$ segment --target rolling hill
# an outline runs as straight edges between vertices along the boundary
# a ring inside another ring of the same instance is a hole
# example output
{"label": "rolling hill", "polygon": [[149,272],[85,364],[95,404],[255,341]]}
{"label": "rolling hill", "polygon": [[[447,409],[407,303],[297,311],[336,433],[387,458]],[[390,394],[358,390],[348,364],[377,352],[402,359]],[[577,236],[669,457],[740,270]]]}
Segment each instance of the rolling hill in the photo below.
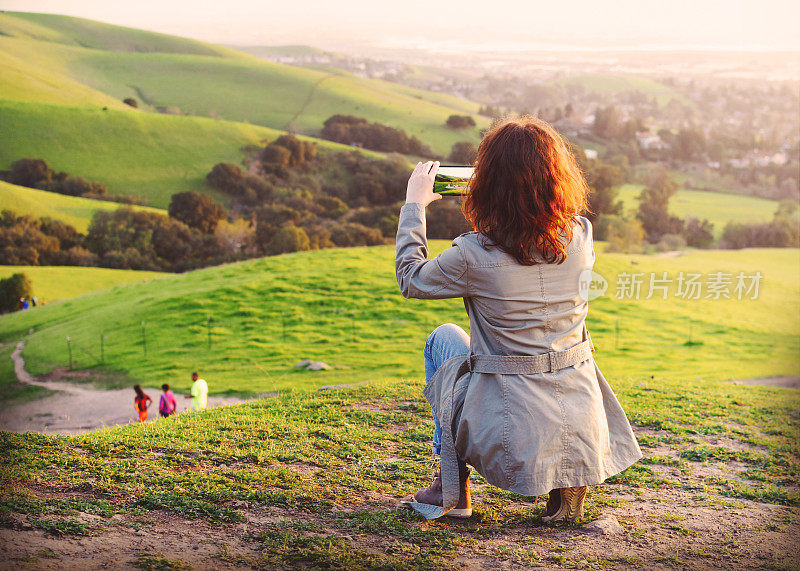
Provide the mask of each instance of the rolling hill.
{"label": "rolling hill", "polygon": [[[0,165],[5,168],[17,159],[24,157],[45,159],[52,168],[106,184],[110,192],[116,194],[133,194],[143,197],[150,205],[163,208],[168,206],[172,194],[188,190],[204,191],[224,203],[227,199],[207,185],[205,176],[217,162],[240,163],[242,156],[241,147],[276,139],[282,132],[254,125],[196,117],[186,117],[84,106],[80,107],[18,101],[0,100],[0,122],[13,136],[0,138]],[[350,149],[345,146],[321,140],[320,145],[333,149]]]}
{"label": "rolling hill", "polygon": [[[681,188],[670,201],[669,208],[671,214],[682,218],[693,217],[701,219],[707,219],[714,224],[714,233],[716,238],[720,237],[726,224],[730,222],[739,223],[748,223],[767,222],[771,221],[778,206],[776,201],[750,196],[685,189]],[[623,203],[625,210],[637,210],[639,206],[639,196],[644,186],[636,184],[625,184],[620,187],[618,197]]]}
{"label": "rolling hill", "polygon": [[[120,382],[183,379],[187,370],[202,369],[214,392],[257,392],[404,377],[419,377],[422,373],[421,347],[429,330],[443,321],[469,326],[460,300],[420,301],[401,298],[393,272],[394,248],[386,247],[339,249],[290,254],[195,271],[51,304],[35,312],[17,313],[0,318],[0,341],[28,340],[24,354],[30,370],[39,375],[65,363],[65,336],[72,337],[78,368],[98,366],[88,355],[96,353],[100,333],[106,331],[105,351],[107,367]],[[643,255],[602,254],[596,269],[609,283],[606,296],[592,301],[588,325],[599,350],[597,359],[611,378],[657,375],[666,378],[740,378],[797,373],[797,353],[800,348],[800,272],[797,249],[735,251],[700,251],[674,258]],[[646,300],[651,272],[660,278],[663,271],[674,281],[680,272],[698,272],[707,280],[712,272],[748,275],[760,272],[763,277],[757,299],[737,299],[732,285],[729,299],[696,299],[676,297],[675,282],[666,301],[659,293]],[[642,281],[641,299],[616,299],[617,276],[636,271]],[[305,358],[325,361],[334,369],[317,373],[294,368],[295,363]],[[142,351],[142,322],[146,329],[147,356]],[[768,351],[770,360],[751,358]],[[435,251],[447,246],[447,242],[434,242]]]}
{"label": "rolling hill", "polygon": [[694,107],[693,103],[682,94],[669,86],[652,79],[627,75],[591,74],[585,74],[556,79],[545,82],[545,85],[572,86],[579,86],[584,88],[588,91],[593,91],[601,93],[616,93],[632,91],[642,92],[649,97],[654,97],[660,106],[664,106],[674,99],[690,107]]}
{"label": "rolling hill", "polygon": [[[95,212],[99,210],[112,211],[120,207],[118,203],[79,197],[68,196],[40,190],[22,187],[0,181],[0,210],[10,210],[19,215],[27,215],[36,218],[48,217],[56,220],[60,220],[72,226],[81,233],[85,233]],[[131,207],[137,210],[144,210],[165,215],[167,211],[137,205]]]}
{"label": "rolling hill", "polygon": [[49,303],[64,299],[76,298],[85,294],[112,289],[117,286],[140,282],[144,282],[154,278],[169,276],[174,274],[145,271],[109,269],[105,268],[83,267],[36,266],[0,266],[0,279],[8,277],[16,273],[24,273],[32,281],[34,293],[40,301],[44,300]]}
{"label": "rolling hill", "polygon": [[[289,129],[313,135],[321,128],[324,120],[336,113],[355,115],[400,128],[428,143],[438,152],[447,153],[454,142],[461,140],[479,141],[479,128],[488,125],[488,120],[475,115],[478,127],[464,131],[453,131],[443,124],[451,113],[477,113],[477,104],[384,82],[359,78],[345,73],[297,68],[265,61],[243,52],[194,41],[62,16],[10,12],[0,15],[0,53],[9,56],[0,68],[0,98],[34,100],[53,103],[107,105],[120,106],[121,99],[132,96],[146,105],[147,109],[177,107],[184,113],[248,122],[277,129]],[[42,84],[48,81],[53,85],[48,89]]]}

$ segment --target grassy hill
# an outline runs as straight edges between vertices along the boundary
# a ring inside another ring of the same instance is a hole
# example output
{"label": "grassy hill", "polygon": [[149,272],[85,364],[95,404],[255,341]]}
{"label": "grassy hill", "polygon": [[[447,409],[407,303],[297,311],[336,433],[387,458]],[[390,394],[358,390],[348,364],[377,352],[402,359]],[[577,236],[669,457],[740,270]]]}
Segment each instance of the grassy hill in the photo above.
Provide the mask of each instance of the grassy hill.
{"label": "grassy hill", "polygon": [[[721,235],[725,225],[729,222],[742,223],[770,222],[779,204],[775,201],[757,197],[686,189],[680,189],[671,200],[669,205],[670,213],[681,218],[694,217],[701,219],[707,219],[715,224],[714,233],[717,238]],[[639,204],[639,196],[644,186],[637,184],[625,184],[620,187],[618,195],[626,210],[638,210]]]}
{"label": "grassy hill", "polygon": [[[419,377],[422,373],[421,347],[428,332],[439,323],[451,321],[468,327],[460,300],[408,301],[400,297],[392,270],[394,253],[390,246],[297,253],[201,270],[52,304],[40,311],[0,317],[0,341],[27,339],[25,357],[31,370],[39,375],[66,363],[65,336],[71,336],[73,345],[94,353],[101,331],[106,331],[106,363],[119,377],[151,382],[165,378],[182,380],[187,370],[202,370],[213,392],[235,391],[246,393],[405,377]],[[597,358],[611,378],[743,378],[776,374],[796,374],[799,348],[800,274],[796,250],[758,250],[697,252],[675,258],[602,254],[596,269],[609,283],[608,295],[592,302],[588,324],[599,350]],[[731,274],[731,299],[686,300],[675,296],[677,284],[672,282],[668,301],[658,294],[646,301],[651,272],[677,279],[679,272],[701,272],[705,281],[713,271]],[[763,275],[758,300],[737,299],[733,289],[737,272]],[[643,281],[641,300],[615,299],[618,274],[635,271]],[[323,360],[335,369],[318,373],[295,369],[294,364],[304,358]],[[97,365],[81,351],[76,366],[91,367]],[[143,355],[141,322],[145,321],[147,356]],[[769,353],[770,360],[753,359],[753,355]],[[33,326],[37,332],[27,337],[26,333]]]}
{"label": "grassy hill", "polygon": [[[0,210],[6,209],[14,212],[19,215],[28,215],[36,218],[47,217],[62,221],[74,227],[80,232],[85,233],[95,212],[99,210],[112,211],[120,207],[118,203],[65,195],[34,189],[19,186],[0,181]],[[141,206],[131,206],[137,210],[143,210],[166,215],[164,210]]]}
{"label": "grassy hill", "polygon": [[[64,299],[74,298],[90,293],[102,291],[129,284],[143,282],[156,278],[162,278],[173,274],[157,272],[86,267],[32,266],[0,266],[0,280],[16,273],[25,273],[33,284],[34,293],[40,301],[44,300],[49,303]],[[37,306],[37,311],[43,308]]]}
{"label": "grassy hill", "polygon": [[583,86],[587,91],[614,93],[633,91],[645,92],[649,97],[655,97],[660,106],[666,105],[670,100],[675,99],[693,108],[693,103],[677,91],[662,83],[648,78],[632,76],[603,74],[585,74],[551,80],[544,84],[568,86],[567,85]]}
{"label": "grassy hill", "polygon": [[[336,113],[356,115],[403,129],[430,144],[437,152],[447,153],[454,142],[461,140],[479,141],[479,128],[488,125],[488,119],[475,116],[478,127],[464,131],[453,131],[443,124],[451,113],[477,113],[477,104],[380,81],[359,78],[345,73],[292,67],[265,61],[246,53],[189,40],[61,16],[14,13],[0,14],[0,53],[11,56],[0,69],[0,97],[56,103],[105,104],[110,95],[116,107],[124,97],[134,97],[151,109],[155,107],[178,107],[184,113],[248,122],[278,129],[291,129],[310,134],[317,132],[328,117]],[[53,85],[49,89],[42,85],[48,80]]]}
{"label": "grassy hill", "polygon": [[[199,190],[213,195],[219,200],[226,200],[207,185],[205,176],[217,162],[239,163],[242,158],[241,147],[273,139],[280,135],[279,131],[253,125],[195,117],[184,117],[119,110],[0,100],[0,122],[15,137],[0,139],[0,168],[5,168],[21,157],[44,158],[52,168],[106,184],[112,193],[137,195],[145,198],[150,205],[164,208],[168,206],[172,194],[188,190]],[[327,148],[345,149],[349,148],[329,142],[320,142]]]}
{"label": "grassy hill", "polygon": [[[501,491],[473,472],[473,517],[467,520],[426,521],[395,506],[397,500],[426,485],[435,462],[429,457],[432,420],[423,396],[421,347],[428,329],[443,320],[466,324],[460,300],[416,301],[400,299],[391,269],[391,247],[294,254],[205,270],[123,287],[0,318],[2,342],[26,338],[25,360],[36,373],[66,361],[65,335],[73,336],[74,347],[92,352],[101,328],[107,329],[106,359],[136,380],[168,381],[181,391],[186,370],[197,366],[213,390],[283,390],[280,395],[251,403],[68,437],[0,432],[0,537],[9,537],[4,554],[8,562],[45,565],[57,556],[60,566],[167,568],[290,567],[407,569],[546,566],[550,568],[684,567],[689,568],[796,568],[800,466],[797,390],[735,384],[724,379],[798,372],[798,250],[699,252],[680,257],[602,255],[597,268],[615,287],[612,275],[621,272],[761,271],[764,276],[758,300],[616,300],[606,297],[593,301],[589,319],[599,365],[605,370],[633,425],[646,458],[588,493],[586,519],[612,515],[622,527],[616,536],[590,532],[574,524],[552,527],[541,523],[545,500]],[[292,364],[301,357],[324,359],[337,369],[315,373],[297,371]],[[368,385],[321,392],[284,390],[366,380]],[[8,379],[11,345],[0,346],[0,374]],[[204,318],[212,314],[213,349],[208,349]],[[141,350],[141,321],[146,319],[148,350],[146,358]],[[74,351],[81,367],[93,365],[82,350]],[[15,388],[0,380],[0,396]],[[280,311],[287,317],[284,341]]]}

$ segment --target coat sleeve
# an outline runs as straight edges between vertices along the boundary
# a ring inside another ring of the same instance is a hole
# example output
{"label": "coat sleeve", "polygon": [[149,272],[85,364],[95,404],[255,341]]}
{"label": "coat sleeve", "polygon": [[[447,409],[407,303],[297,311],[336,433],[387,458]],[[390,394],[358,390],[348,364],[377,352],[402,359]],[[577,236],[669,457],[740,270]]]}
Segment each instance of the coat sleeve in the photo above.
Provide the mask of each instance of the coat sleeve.
{"label": "coat sleeve", "polygon": [[453,247],[447,249],[432,260],[428,260],[428,245],[426,235],[425,207],[418,203],[407,203],[401,208],[396,239],[396,256],[395,265],[397,279],[402,295],[407,298],[436,299],[467,296],[467,265],[465,255],[457,239],[453,241]]}

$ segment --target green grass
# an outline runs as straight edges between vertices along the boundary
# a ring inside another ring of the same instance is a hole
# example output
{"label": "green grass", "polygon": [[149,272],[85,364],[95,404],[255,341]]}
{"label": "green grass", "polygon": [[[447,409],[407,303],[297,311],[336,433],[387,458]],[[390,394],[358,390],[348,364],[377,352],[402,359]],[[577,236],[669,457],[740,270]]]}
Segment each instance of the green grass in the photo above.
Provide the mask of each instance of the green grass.
{"label": "green grass", "polygon": [[631,91],[640,91],[651,97],[655,97],[660,106],[666,105],[670,100],[675,99],[690,106],[694,106],[686,97],[667,85],[651,79],[642,77],[602,74],[585,74],[581,75],[555,79],[544,83],[555,85],[580,85],[588,91],[603,93],[617,93]]}
{"label": "green grass", "polygon": [[[772,220],[778,205],[776,201],[756,197],[696,190],[680,189],[670,201],[669,208],[671,214],[680,218],[695,217],[701,219],[707,219],[715,224],[714,233],[717,238],[721,235],[725,225],[730,222],[739,223],[747,223],[768,222]],[[625,184],[620,187],[618,197],[623,203],[625,211],[633,211],[638,210],[639,196],[644,186],[639,184]]]}
{"label": "green grass", "polygon": [[152,279],[165,277],[173,275],[168,273],[88,267],[46,266],[0,266],[0,278],[5,278],[15,273],[25,273],[33,283],[34,293],[39,300],[45,299],[49,302],[78,297],[85,294],[107,290],[123,285],[141,282],[146,282]]}
{"label": "green grass", "polygon": [[[0,340],[28,339],[24,355],[31,371],[42,374],[67,362],[66,335],[72,338],[73,346],[97,354],[101,331],[106,331],[105,351],[107,366],[124,377],[151,383],[163,378],[181,378],[186,370],[202,370],[212,392],[259,392],[422,375],[421,347],[428,332],[438,324],[449,321],[469,326],[460,300],[404,300],[398,292],[393,270],[394,249],[388,246],[298,253],[201,270],[54,303],[32,313],[8,315],[0,319]],[[650,271],[676,279],[679,272],[753,274],[759,270],[763,276],[758,299],[685,300],[674,296],[677,285],[673,282],[669,300],[621,300],[605,296],[592,302],[588,323],[598,349],[597,360],[611,378],[651,378],[654,386],[668,378],[717,379],[797,374],[800,275],[797,250],[700,251],[675,258],[602,254],[595,269],[609,281],[608,295],[616,295],[616,276],[622,272],[643,273],[642,299],[648,294]],[[294,368],[294,364],[304,358],[323,360],[335,369],[315,373]],[[83,351],[75,351],[77,368],[97,365]],[[144,320],[147,354],[143,356],[142,325]],[[209,315],[212,349],[208,350]],[[769,359],[752,358],[769,353]]]}
{"label": "green grass", "polygon": [[[262,60],[249,54],[200,42],[61,16],[10,13],[0,15],[0,52],[5,57],[0,69],[0,98],[65,104],[122,107],[121,99],[134,96],[147,111],[159,107],[177,107],[184,113],[252,123],[277,129],[290,129],[312,135],[318,133],[326,119],[336,113],[357,115],[402,129],[431,145],[436,152],[447,154],[455,141],[479,142],[479,129],[488,125],[488,120],[477,116],[478,104],[442,94],[434,94],[393,83],[356,77],[345,72],[292,67]],[[454,113],[467,113],[475,116],[478,127],[456,132],[445,125],[446,118]]]}
{"label": "green grass", "polygon": [[[213,268],[122,287],[0,318],[0,337],[6,342],[26,338],[26,362],[35,373],[65,362],[64,335],[71,335],[77,347],[92,349],[102,328],[107,329],[106,359],[134,379],[182,378],[184,371],[199,367],[213,392],[281,390],[277,397],[69,437],[0,433],[0,525],[12,526],[21,519],[53,536],[101,535],[116,525],[140,529],[146,513],[157,522],[197,520],[251,548],[252,555],[231,554],[223,544],[214,561],[253,567],[445,568],[458,566],[464,557],[521,566],[546,561],[570,568],[636,562],[647,568],[676,551],[652,542],[653,524],[648,515],[620,521],[630,535],[646,542],[629,555],[609,554],[606,564],[582,551],[574,523],[557,529],[542,526],[543,498],[529,498],[488,486],[479,475],[473,475],[474,516],[466,521],[427,521],[391,506],[427,483],[430,472],[431,411],[423,397],[422,345],[428,330],[444,320],[467,325],[460,300],[402,300],[395,284],[390,246],[293,254]],[[620,300],[604,297],[592,302],[589,324],[597,350],[595,355],[640,436],[647,458],[588,494],[587,519],[634,502],[650,501],[657,528],[680,542],[694,541],[695,530],[679,516],[694,513],[697,503],[716,509],[740,508],[743,499],[798,507],[800,398],[796,390],[733,384],[725,379],[798,372],[798,250],[696,252],[679,258],[602,254],[596,269],[608,278],[619,272],[761,271],[764,276],[759,300]],[[324,359],[336,369],[315,374],[292,367],[302,356]],[[151,553],[135,562],[143,568],[168,568],[183,564]],[[312,391],[319,384],[371,382],[345,390]],[[10,345],[0,346],[0,375],[8,369]],[[146,320],[148,347],[146,358],[140,347],[142,320]],[[212,315],[213,350],[207,347],[206,315]],[[697,345],[686,346],[690,316]],[[717,466],[726,477],[706,476],[704,470]],[[77,513],[96,514],[87,524]],[[286,318],[286,341],[283,337],[281,310]],[[440,240],[432,245],[436,252],[447,244]],[[485,551],[487,539],[499,547]],[[77,364],[92,367],[91,358]]]}
{"label": "green grass", "polygon": [[[140,195],[152,206],[167,208],[173,193],[191,190],[207,192],[220,200],[226,200],[207,184],[205,176],[217,162],[239,163],[243,156],[240,149],[244,146],[274,139],[282,133],[263,127],[197,117],[180,117],[131,111],[68,106],[0,100],[0,124],[14,136],[0,138],[0,168],[7,168],[15,161],[24,157],[45,159],[53,169],[106,184],[110,193]],[[321,142],[327,148],[343,149],[348,147],[327,142]]]}
{"label": "green grass", "polygon": [[[151,512],[162,522],[202,519],[222,534],[235,532],[237,539],[253,548],[255,555],[238,555],[223,549],[218,557],[238,565],[269,568],[291,566],[407,569],[457,567],[457,557],[494,558],[519,565],[545,560],[575,568],[583,555],[572,524],[558,528],[542,526],[543,498],[524,497],[488,486],[479,475],[473,474],[474,517],[464,521],[440,520],[427,522],[409,512],[391,507],[395,500],[411,494],[428,481],[431,465],[429,443],[432,426],[429,407],[421,396],[422,381],[397,378],[346,391],[288,393],[275,398],[68,437],[0,433],[0,524],[5,513],[17,513],[46,533],[78,536],[141,520],[141,512]],[[774,393],[761,387],[670,379],[644,387],[642,378],[614,382],[616,391],[633,420],[650,415],[675,419],[658,434],[682,440],[675,450],[690,450],[707,435],[730,437],[746,445],[751,438],[761,438],[768,449],[769,475],[798,474],[797,417],[798,395],[790,390]],[[699,503],[733,505],[725,496],[798,506],[800,499],[790,485],[767,487],[707,479],[690,471],[679,479],[658,476],[646,466],[636,465],[603,486],[593,487],[587,499],[587,518],[638,500],[636,496],[659,497],[665,488],[681,499],[649,507],[663,513],[656,525],[680,538],[697,534],[674,510],[686,513]],[[650,562],[666,554],[649,541],[635,555]],[[650,521],[644,516],[622,522],[632,535]],[[97,514],[91,528],[73,517],[78,512]],[[141,561],[164,569],[163,556]],[[496,552],[485,552],[487,541],[502,543]],[[46,499],[45,492],[53,490],[66,499]],[[246,528],[229,526],[246,520]]]}
{"label": "green grass", "polygon": [[6,406],[22,403],[40,398],[47,395],[49,393],[48,389],[39,386],[23,385],[17,382],[11,355],[15,347],[14,343],[11,343],[0,346],[0,409]]}
{"label": "green grass", "polygon": [[[26,215],[36,218],[48,217],[56,220],[60,220],[72,226],[80,232],[86,233],[94,213],[100,210],[107,211],[113,211],[120,207],[118,203],[64,195],[56,193],[27,188],[0,181],[0,210],[10,210],[19,215]],[[138,206],[132,206],[137,210],[143,210],[166,215],[165,211],[148,207]]]}

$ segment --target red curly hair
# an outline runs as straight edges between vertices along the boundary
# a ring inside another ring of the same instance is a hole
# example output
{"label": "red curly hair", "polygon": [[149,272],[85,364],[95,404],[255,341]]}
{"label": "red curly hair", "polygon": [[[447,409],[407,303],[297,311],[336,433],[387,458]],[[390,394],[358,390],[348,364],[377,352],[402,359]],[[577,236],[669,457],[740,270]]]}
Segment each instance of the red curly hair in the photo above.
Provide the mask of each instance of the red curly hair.
{"label": "red curly hair", "polygon": [[537,263],[535,256],[538,252],[547,263],[562,263],[566,257],[566,247],[572,239],[574,219],[579,213],[587,209],[588,186],[571,152],[559,134],[547,123],[535,117],[525,116],[520,118],[507,120],[492,127],[480,143],[469,193],[462,199],[462,211],[475,230],[485,235],[522,265],[533,265]]}

